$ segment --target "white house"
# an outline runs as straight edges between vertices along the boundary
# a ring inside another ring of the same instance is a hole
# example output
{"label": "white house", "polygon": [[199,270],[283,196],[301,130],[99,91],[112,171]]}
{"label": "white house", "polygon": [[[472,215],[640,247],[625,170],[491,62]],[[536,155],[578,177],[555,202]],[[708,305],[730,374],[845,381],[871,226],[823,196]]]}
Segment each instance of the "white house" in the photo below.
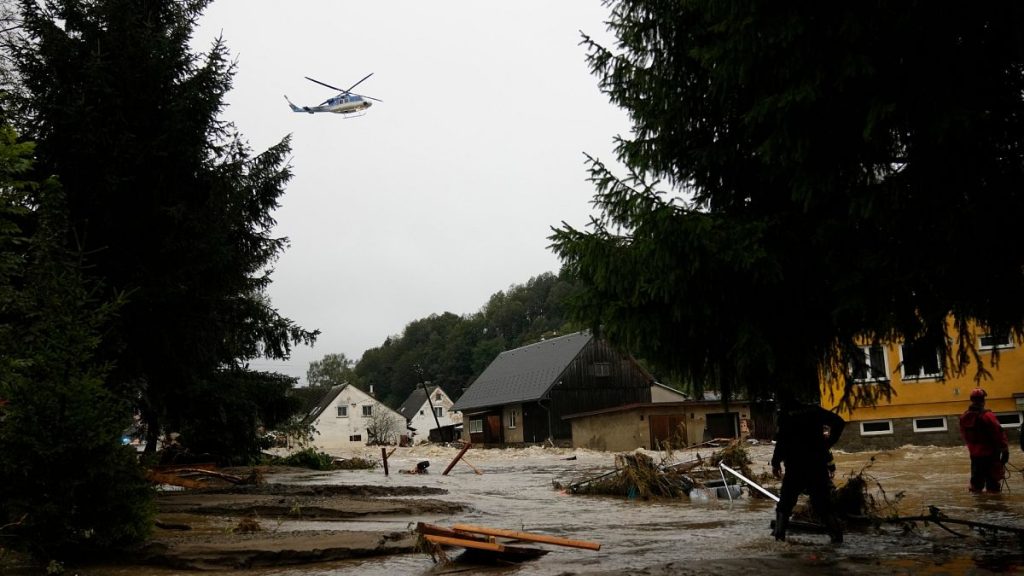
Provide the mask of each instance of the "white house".
{"label": "white house", "polygon": [[406,419],[401,415],[358,388],[348,383],[332,387],[306,418],[314,430],[313,445],[318,449],[328,453],[366,446],[368,444],[397,444],[401,435],[407,433]]}
{"label": "white house", "polygon": [[454,402],[439,386],[432,386],[429,397],[423,388],[415,388],[399,409],[399,413],[407,420],[409,428],[414,430],[414,442],[428,442],[430,431],[439,427],[443,429],[462,423],[462,414],[457,412],[453,413],[450,409]]}

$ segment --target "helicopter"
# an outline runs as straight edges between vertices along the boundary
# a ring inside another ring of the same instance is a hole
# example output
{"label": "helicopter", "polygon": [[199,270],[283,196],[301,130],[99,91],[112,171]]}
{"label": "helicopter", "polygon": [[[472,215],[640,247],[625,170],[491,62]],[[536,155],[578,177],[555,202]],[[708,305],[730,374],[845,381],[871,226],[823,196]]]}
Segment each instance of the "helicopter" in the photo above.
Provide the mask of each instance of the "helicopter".
{"label": "helicopter", "polygon": [[374,74],[372,72],[345,90],[333,86],[309,77],[304,77],[308,80],[339,92],[338,94],[315,106],[298,106],[291,102],[285,94],[285,98],[293,112],[306,113],[331,112],[346,115],[363,111],[373,104],[369,101],[383,102],[377,98],[356,94],[350,91]]}

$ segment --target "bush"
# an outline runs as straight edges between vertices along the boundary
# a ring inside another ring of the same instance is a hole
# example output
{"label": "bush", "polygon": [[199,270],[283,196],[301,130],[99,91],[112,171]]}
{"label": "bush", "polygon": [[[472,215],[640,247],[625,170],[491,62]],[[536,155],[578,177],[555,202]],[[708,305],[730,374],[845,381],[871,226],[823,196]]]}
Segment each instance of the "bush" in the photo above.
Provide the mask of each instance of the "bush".
{"label": "bush", "polygon": [[314,448],[308,447],[286,457],[279,459],[277,463],[283,465],[301,467],[317,470],[329,470],[333,469],[333,457],[323,452],[319,452]]}

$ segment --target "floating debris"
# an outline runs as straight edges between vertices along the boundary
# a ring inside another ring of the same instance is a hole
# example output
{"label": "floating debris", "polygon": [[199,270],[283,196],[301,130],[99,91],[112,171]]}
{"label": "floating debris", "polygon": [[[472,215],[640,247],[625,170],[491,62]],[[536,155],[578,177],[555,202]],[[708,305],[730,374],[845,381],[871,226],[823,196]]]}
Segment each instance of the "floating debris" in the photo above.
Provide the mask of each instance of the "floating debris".
{"label": "floating debris", "polygon": [[[625,496],[631,498],[649,499],[653,497],[666,497],[675,498],[688,494],[694,485],[684,473],[665,468],[657,463],[649,456],[640,452],[615,455],[615,470],[596,477],[575,482],[568,485],[565,490],[574,494],[606,495]],[[561,485],[555,482],[556,489],[562,489]]]}

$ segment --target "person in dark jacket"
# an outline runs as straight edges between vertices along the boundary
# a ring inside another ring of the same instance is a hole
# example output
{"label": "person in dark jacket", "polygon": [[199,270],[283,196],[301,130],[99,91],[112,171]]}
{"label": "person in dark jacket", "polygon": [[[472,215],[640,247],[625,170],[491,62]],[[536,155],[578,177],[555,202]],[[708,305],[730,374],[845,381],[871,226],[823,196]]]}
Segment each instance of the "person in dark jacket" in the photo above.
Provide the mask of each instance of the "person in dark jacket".
{"label": "person in dark jacket", "polygon": [[960,433],[968,448],[971,464],[971,468],[969,488],[971,492],[1000,492],[1001,483],[1005,475],[1005,465],[1009,457],[1007,434],[992,411],[985,408],[986,391],[981,388],[975,388],[970,395],[971,406],[960,416]]}
{"label": "person in dark jacket", "polygon": [[845,421],[836,414],[817,405],[801,404],[789,404],[780,409],[775,448],[771,463],[773,476],[782,479],[781,496],[776,508],[776,521],[773,533],[776,540],[785,540],[789,519],[800,493],[807,491],[811,506],[825,524],[833,543],[840,543],[844,540],[842,526],[832,510],[831,496],[832,482],[829,466],[831,448],[839,439],[845,427]]}

